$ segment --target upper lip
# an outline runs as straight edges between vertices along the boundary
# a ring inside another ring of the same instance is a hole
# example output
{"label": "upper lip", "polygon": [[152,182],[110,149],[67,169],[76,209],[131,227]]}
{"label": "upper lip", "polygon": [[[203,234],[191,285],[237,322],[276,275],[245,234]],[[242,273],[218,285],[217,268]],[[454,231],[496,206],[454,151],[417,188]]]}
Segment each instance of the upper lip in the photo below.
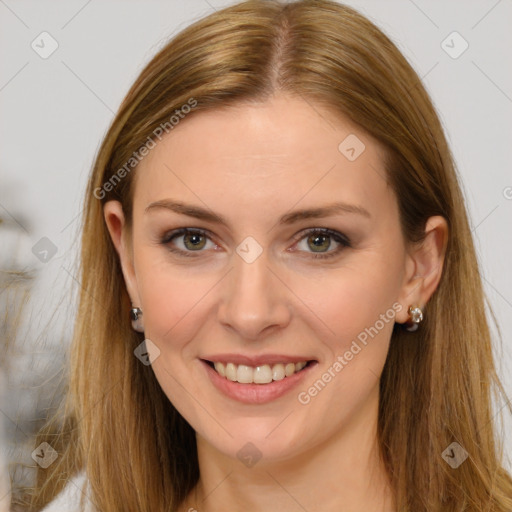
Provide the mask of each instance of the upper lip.
{"label": "upper lip", "polygon": [[261,366],[266,364],[271,365],[281,363],[296,363],[304,361],[315,361],[314,358],[307,356],[294,356],[279,354],[270,354],[250,356],[239,354],[227,354],[216,354],[203,357],[202,359],[212,362],[232,363],[238,365],[245,365],[254,367]]}

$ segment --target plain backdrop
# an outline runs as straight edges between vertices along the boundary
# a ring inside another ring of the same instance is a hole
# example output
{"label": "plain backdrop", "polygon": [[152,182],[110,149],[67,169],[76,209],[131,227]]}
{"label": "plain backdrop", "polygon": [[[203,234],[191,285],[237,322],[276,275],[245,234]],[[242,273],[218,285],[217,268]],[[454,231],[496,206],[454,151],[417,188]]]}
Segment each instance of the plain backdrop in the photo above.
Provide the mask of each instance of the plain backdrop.
{"label": "plain backdrop", "polygon": [[[196,19],[232,3],[213,0],[121,1],[101,0],[29,1],[0,0],[0,169],[1,267],[25,270],[29,276],[30,301],[26,306],[15,350],[9,351],[7,397],[0,405],[0,415],[8,438],[21,430],[29,437],[29,420],[43,399],[39,391],[62,375],[62,362],[71,333],[78,284],[75,262],[80,209],[88,173],[101,140],[119,104],[143,66],[168,39]],[[346,2],[368,16],[393,39],[418,72],[431,95],[445,127],[461,177],[490,306],[494,309],[504,344],[496,344],[496,358],[509,400],[512,395],[512,228],[512,174],[510,166],[512,115],[512,30],[512,2],[505,0],[452,1],[402,0],[355,0]],[[512,420],[505,414],[504,435],[508,467],[512,469]],[[34,48],[45,37],[45,52],[57,43],[57,49],[45,59]],[[37,244],[42,244],[49,253],[37,256]],[[504,399],[495,405],[495,415],[506,405]]]}

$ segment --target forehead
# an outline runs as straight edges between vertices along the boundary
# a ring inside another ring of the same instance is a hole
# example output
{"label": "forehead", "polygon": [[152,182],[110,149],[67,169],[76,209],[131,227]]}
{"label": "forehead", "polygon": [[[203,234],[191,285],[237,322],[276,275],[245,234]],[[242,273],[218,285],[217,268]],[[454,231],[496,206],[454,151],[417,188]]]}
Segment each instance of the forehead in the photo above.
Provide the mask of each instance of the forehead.
{"label": "forehead", "polygon": [[393,199],[385,181],[382,146],[354,124],[322,106],[300,98],[278,96],[262,103],[243,104],[218,110],[197,111],[185,118],[166,135],[140,164],[137,173],[134,210],[144,208],[150,203],[170,197],[195,203],[236,208],[239,215],[255,210],[289,209],[299,201],[301,208],[337,200],[363,204],[367,210],[375,210],[376,205]]}

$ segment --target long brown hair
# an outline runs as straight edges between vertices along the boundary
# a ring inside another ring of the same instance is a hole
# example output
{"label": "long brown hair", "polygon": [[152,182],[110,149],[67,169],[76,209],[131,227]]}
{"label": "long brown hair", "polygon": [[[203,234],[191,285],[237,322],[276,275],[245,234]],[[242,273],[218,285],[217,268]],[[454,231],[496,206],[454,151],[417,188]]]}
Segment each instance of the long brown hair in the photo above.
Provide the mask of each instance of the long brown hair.
{"label": "long brown hair", "polygon": [[[125,98],[99,150],[86,192],[81,253],[81,294],[72,347],[69,393],[63,409],[41,434],[61,455],[51,467],[39,471],[38,487],[32,498],[33,508],[48,502],[77,470],[86,468],[94,503],[102,512],[125,511],[150,512],[175,510],[199,479],[194,431],[169,402],[158,383],[150,366],[141,365],[132,352],[144,337],[132,330],[127,316],[130,306],[118,258],[104,221],[102,206],[110,199],[120,200],[129,223],[136,165],[125,165],[174,113],[192,100],[197,102],[190,117],[203,110],[225,108],[246,101],[263,101],[276,91],[298,96],[348,117],[387,148],[386,177],[396,194],[405,241],[421,242],[427,218],[439,214],[448,221],[449,238],[441,281],[426,307],[426,319],[414,335],[395,326],[386,363],[381,377],[378,439],[400,511],[510,511],[512,507],[512,479],[502,466],[502,450],[493,424],[492,393],[504,392],[493,363],[491,338],[484,307],[485,298],[463,196],[439,118],[417,74],[388,37],[357,11],[329,0],[305,0],[289,3],[249,0],[218,11],[192,24],[171,40],[142,71]],[[455,441],[470,455],[456,470],[441,455]]]}

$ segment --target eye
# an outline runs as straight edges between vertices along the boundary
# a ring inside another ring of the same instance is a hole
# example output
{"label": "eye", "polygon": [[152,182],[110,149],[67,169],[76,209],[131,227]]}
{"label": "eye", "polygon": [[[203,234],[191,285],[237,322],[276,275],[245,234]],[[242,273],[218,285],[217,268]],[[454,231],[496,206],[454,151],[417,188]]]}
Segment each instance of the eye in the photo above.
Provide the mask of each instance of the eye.
{"label": "eye", "polygon": [[[339,232],[324,228],[312,228],[295,238],[299,243],[305,240],[306,246],[305,250],[301,249],[301,252],[309,252],[313,258],[328,258],[333,257],[340,253],[345,247],[351,247],[350,241],[346,236]],[[208,242],[214,246],[212,248],[218,247],[211,239],[210,235],[205,231],[200,229],[182,228],[166,234],[161,241],[171,252],[188,257],[197,257],[196,253],[203,252],[203,249],[208,248]],[[333,239],[338,245],[337,249],[328,251],[332,244]],[[181,239],[180,243],[174,242]]]}
{"label": "eye", "polygon": [[[208,241],[215,246],[217,246],[211,240],[208,234],[204,230],[183,228],[182,229],[176,230],[169,233],[161,240],[161,243],[167,246],[170,251],[188,257],[194,257],[195,255],[190,253],[197,252],[201,252],[207,245]],[[178,240],[182,239],[181,243],[176,245],[181,245],[182,248],[171,247],[171,242],[175,243],[174,240]]]}
{"label": "eye", "polygon": [[[312,258],[328,258],[336,256],[346,247],[351,247],[350,240],[344,235],[336,231],[324,228],[314,228],[309,230],[299,238],[299,242],[305,240],[306,248],[306,252],[309,252],[307,248],[311,248],[313,253]],[[332,244],[332,239],[339,245],[334,251],[328,251]]]}

